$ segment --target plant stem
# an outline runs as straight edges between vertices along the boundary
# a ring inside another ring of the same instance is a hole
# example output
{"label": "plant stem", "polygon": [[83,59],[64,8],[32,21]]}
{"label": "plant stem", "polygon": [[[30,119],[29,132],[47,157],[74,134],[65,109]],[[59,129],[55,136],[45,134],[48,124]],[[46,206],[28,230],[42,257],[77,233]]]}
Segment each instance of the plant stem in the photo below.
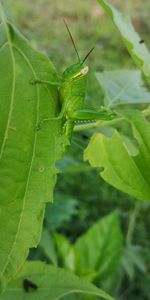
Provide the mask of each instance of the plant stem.
{"label": "plant stem", "polygon": [[132,239],[135,227],[137,216],[141,207],[141,202],[137,201],[135,206],[132,212],[130,219],[127,233],[126,240],[126,245],[130,245],[132,243]]}
{"label": "plant stem", "polygon": [[[137,201],[131,214],[131,216],[129,222],[126,238],[125,247],[126,248],[130,245],[132,244],[132,239],[136,223],[136,220],[141,207],[141,202],[139,201]],[[125,275],[123,269],[122,272],[121,272],[119,277],[118,282],[115,293],[118,294],[121,288]]]}

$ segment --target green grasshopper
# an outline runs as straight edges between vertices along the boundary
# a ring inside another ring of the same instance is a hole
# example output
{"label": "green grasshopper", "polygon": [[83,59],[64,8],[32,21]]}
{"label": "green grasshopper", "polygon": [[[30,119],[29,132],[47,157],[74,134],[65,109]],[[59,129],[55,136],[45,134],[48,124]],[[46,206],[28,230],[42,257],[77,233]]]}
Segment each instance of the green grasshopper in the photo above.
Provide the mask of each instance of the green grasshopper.
{"label": "green grasshopper", "polygon": [[86,59],[90,54],[93,51],[94,47],[90,50],[83,60],[81,61],[75,44],[68,26],[64,20],[64,22],[72,42],[78,58],[78,63],[72,65],[65,70],[60,78],[60,81],[55,82],[36,80],[35,83],[43,83],[58,86],[59,90],[61,106],[61,110],[58,116],[50,119],[45,119],[40,123],[47,121],[59,119],[62,119],[63,123],[63,129],[66,135],[70,139],[75,125],[84,122],[89,124],[90,121],[92,123],[98,120],[112,120],[116,115],[115,113],[102,109],[99,111],[85,105],[85,100],[87,77],[89,69],[85,64]]}

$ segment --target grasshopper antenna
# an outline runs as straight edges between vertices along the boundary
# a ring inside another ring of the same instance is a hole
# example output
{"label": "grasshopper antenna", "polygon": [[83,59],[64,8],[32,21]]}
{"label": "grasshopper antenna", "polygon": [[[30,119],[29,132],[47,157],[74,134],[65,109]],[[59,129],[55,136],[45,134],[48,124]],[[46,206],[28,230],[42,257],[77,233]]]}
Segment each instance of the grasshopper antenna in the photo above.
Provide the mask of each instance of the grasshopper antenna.
{"label": "grasshopper antenna", "polygon": [[75,43],[69,28],[64,18],[63,21],[69,34],[71,40],[73,45],[78,58],[78,61],[81,62],[78,51],[77,50]]}
{"label": "grasshopper antenna", "polygon": [[95,48],[96,47],[92,47],[92,48],[87,54],[83,60],[82,63],[83,64],[91,53]]}

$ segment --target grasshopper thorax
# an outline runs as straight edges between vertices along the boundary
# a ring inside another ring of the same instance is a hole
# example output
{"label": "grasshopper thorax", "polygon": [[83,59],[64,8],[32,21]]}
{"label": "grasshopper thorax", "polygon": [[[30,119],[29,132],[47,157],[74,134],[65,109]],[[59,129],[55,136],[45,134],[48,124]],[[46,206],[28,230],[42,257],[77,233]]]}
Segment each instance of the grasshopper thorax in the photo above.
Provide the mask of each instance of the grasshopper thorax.
{"label": "grasshopper thorax", "polygon": [[88,69],[89,71],[88,66],[84,66],[86,65],[82,63],[77,63],[67,68],[64,72],[62,76],[62,84],[60,89],[60,93],[61,97],[60,97],[63,107],[65,107],[66,115],[67,118],[71,118],[72,113],[76,110],[80,109],[85,106],[84,101],[86,93],[86,88]]}
{"label": "grasshopper thorax", "polygon": [[89,70],[88,66],[86,66],[82,63],[79,63],[72,65],[65,70],[62,75],[64,81],[68,81],[84,77],[86,76]]}

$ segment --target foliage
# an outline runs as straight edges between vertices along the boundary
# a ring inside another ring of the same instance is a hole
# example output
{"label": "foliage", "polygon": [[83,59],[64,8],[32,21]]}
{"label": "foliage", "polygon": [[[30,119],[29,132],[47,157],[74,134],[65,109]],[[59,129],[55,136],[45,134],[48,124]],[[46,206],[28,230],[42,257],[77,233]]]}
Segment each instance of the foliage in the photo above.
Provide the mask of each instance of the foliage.
{"label": "foliage", "polygon": [[[60,122],[53,123],[51,132],[48,124],[44,125],[44,130],[37,129],[41,116],[49,117],[53,115],[58,108],[58,104],[57,91],[52,88],[51,90],[42,86],[38,87],[30,83],[31,80],[41,76],[55,78],[56,72],[53,66],[45,56],[33,50],[22,36],[11,25],[7,23],[1,10],[2,23],[0,28],[1,44],[0,61],[1,59],[1,76],[7,79],[0,82],[1,104],[2,115],[1,118],[1,136],[0,145],[1,149],[0,162],[1,182],[0,186],[1,200],[1,224],[0,229],[1,233],[1,259],[0,266],[1,280],[4,281],[10,279],[22,265],[28,254],[29,247],[35,247],[39,241],[45,206],[45,202],[52,201],[52,194],[56,178],[57,170],[55,166],[56,160],[61,157],[63,150],[61,147],[62,139],[59,134],[61,125]],[[13,216],[10,222],[5,222],[6,217]]]}
{"label": "foliage", "polygon": [[[95,185],[92,186],[91,175],[87,177],[89,182],[83,191],[84,203],[81,208],[79,204],[80,193],[76,190],[72,198],[69,188],[71,180],[70,174],[77,174],[79,186],[84,177],[93,173],[96,177],[97,169],[102,168],[100,173],[106,182],[138,199],[149,200],[149,122],[148,118],[150,113],[145,104],[149,102],[149,92],[146,87],[139,71],[133,70],[96,72],[96,81],[93,75],[89,82],[87,99],[89,104],[94,95],[99,95],[101,101],[93,100],[91,104],[95,103],[99,112],[101,102],[115,110],[116,118],[111,121],[98,121],[93,124],[76,125],[75,131],[90,130],[77,136],[81,147],[87,146],[84,156],[90,161],[91,167],[80,161],[80,154],[70,153],[59,165],[65,174],[59,175],[60,180],[66,176],[66,189],[59,190],[61,186],[60,181],[58,186],[58,201],[54,206],[48,205],[44,222],[45,228],[36,256],[42,260],[45,255],[48,262],[52,262],[55,266],[45,265],[38,262],[26,263],[24,267],[20,270],[26,258],[30,247],[35,247],[39,243],[46,201],[51,202],[57,172],[56,163],[62,156],[69,142],[64,134],[62,120],[57,120],[41,123],[44,118],[51,118],[56,116],[60,110],[60,104],[59,90],[55,87],[39,84],[33,84],[33,79],[56,81],[58,77],[54,67],[47,57],[34,50],[20,34],[5,18],[1,9],[0,41],[1,49],[0,53],[1,77],[8,79],[0,82],[1,104],[1,161],[0,169],[1,213],[0,217],[1,245],[0,261],[1,283],[4,287],[8,281],[12,280],[2,295],[2,299],[23,299],[28,297],[40,299],[47,298],[55,299],[76,291],[85,292],[101,296],[105,299],[113,299],[108,295],[87,282],[92,281],[122,300],[129,292],[133,300],[139,287],[143,292],[145,284],[144,300],[149,298],[148,285],[149,279],[147,275],[147,283],[138,284],[141,272],[146,274],[147,270],[145,262],[141,256],[142,251],[138,244],[140,240],[132,241],[137,216],[133,211],[128,229],[123,228],[127,233],[123,253],[122,249],[122,236],[116,214],[111,215],[95,223],[86,233],[81,233],[90,226],[93,221],[88,219],[89,214],[94,212],[97,221],[104,212],[111,211],[114,204],[121,205],[122,209],[121,213],[123,226],[127,227],[128,217],[126,213],[129,202],[132,208],[132,197],[126,201],[123,195],[103,184],[103,198],[98,205],[99,198],[93,204],[93,196],[96,192]],[[125,15],[120,13],[106,1],[98,0],[104,10],[111,18],[119,30],[130,54],[149,82],[150,74],[150,55],[143,41],[135,31],[129,18]],[[23,288],[23,281],[27,277],[37,285],[37,290],[32,290],[27,293]],[[148,224],[149,219],[139,221],[138,227],[141,233],[147,234],[143,224]],[[73,243],[60,232],[71,234],[74,229],[72,241],[80,234],[79,238]],[[60,233],[49,234],[48,227],[59,228]],[[141,204],[140,208],[144,215],[148,213],[146,204]],[[96,299],[96,296],[77,296],[77,299]],[[128,286],[134,282],[135,290],[128,291]],[[71,271],[60,270],[57,265],[61,265]],[[145,249],[145,258],[149,259],[149,252]],[[127,61],[127,52],[124,56],[120,50],[121,56]],[[85,280],[77,278],[72,272],[76,273]],[[88,137],[94,133],[88,146]],[[96,61],[99,69],[103,69],[100,63]],[[90,200],[85,210],[84,206],[89,198]],[[76,295],[68,297],[66,299],[75,299]],[[71,221],[73,229],[66,224]],[[121,252],[123,262],[119,262]],[[113,63],[111,48],[111,67]],[[100,31],[98,25],[94,31]],[[90,199],[89,190],[93,193]],[[117,198],[112,205],[113,197]],[[57,218],[53,215],[58,213]],[[97,181],[94,177],[93,183]]]}
{"label": "foliage", "polygon": [[141,42],[141,40],[140,36],[136,33],[134,29],[131,21],[129,17],[125,14],[119,12],[105,0],[98,0],[101,6],[102,6],[112,19],[117,28],[121,34],[122,37],[129,52],[139,68],[140,68],[149,82],[150,78],[150,55],[145,43]]}
{"label": "foliage", "polygon": [[53,229],[60,228],[63,223],[65,222],[69,222],[71,219],[71,217],[76,215],[77,213],[77,207],[76,209],[77,204],[77,200],[73,198],[68,195],[62,195],[57,194],[55,198],[55,199],[54,203],[48,204],[47,207],[46,211],[45,216],[46,227],[52,230]]}
{"label": "foliage", "polygon": [[[57,297],[62,297],[71,293],[82,293],[94,295],[101,297],[101,299],[114,300],[113,298],[90,283],[84,281],[73,274],[66,271],[53,266],[48,266],[41,262],[27,262],[24,266],[21,272],[17,275],[16,279],[9,284],[5,292],[3,293],[2,298],[4,300],[9,300],[13,298],[17,300],[26,299],[31,298],[29,299],[34,299],[37,297],[36,299],[49,299],[54,300],[59,298]],[[24,289],[23,280],[27,279],[36,285],[37,289],[33,290],[30,293]]]}
{"label": "foliage", "polygon": [[[81,277],[89,281],[95,281],[100,279],[101,284],[108,280],[111,276],[116,270],[119,264],[122,253],[122,235],[119,222],[117,213],[115,212],[98,221],[85,233],[76,240],[74,244],[71,244],[69,240],[65,237],[59,233],[54,233],[51,235],[46,231],[43,232],[42,239],[40,245],[46,254],[47,258],[51,261],[56,264],[53,259],[54,255],[53,254],[55,248],[55,257],[57,257],[57,264],[59,264],[59,257],[61,261],[60,266],[62,266],[69,270],[74,272]],[[53,241],[55,242],[55,246],[51,247]],[[47,248],[47,243],[49,240],[49,245]]]}
{"label": "foliage", "polygon": [[120,105],[134,104],[141,103],[150,103],[150,94],[146,87],[145,88],[145,83],[143,79],[142,80],[141,72],[137,70],[127,70],[122,70],[110,71],[98,72],[96,73],[96,77],[101,86],[104,90],[105,98],[105,105],[107,105],[110,107],[114,107]]}
{"label": "foliage", "polygon": [[[116,130],[111,138],[105,137],[104,135],[98,134],[93,135],[89,145],[85,151],[85,159],[90,161],[91,165],[95,167],[104,167],[104,170],[100,173],[103,178],[104,179],[115,187],[139,199],[147,201],[150,199],[150,189],[149,174],[150,170],[149,161],[150,144],[149,146],[150,127],[149,123],[145,121],[144,117],[137,111],[133,111],[131,112],[125,113],[125,116],[132,125],[134,135],[138,143],[138,153],[136,156],[130,153],[130,148],[123,141],[123,140]],[[94,154],[96,148],[97,150],[96,156]]]}
{"label": "foliage", "polygon": [[136,268],[141,272],[146,273],[146,267],[143,259],[141,255],[141,250],[139,246],[129,245],[125,248],[124,256],[123,254],[122,261],[122,265],[126,273],[131,281],[133,280],[135,276],[135,272]]}
{"label": "foliage", "polygon": [[77,261],[77,273],[81,276],[90,278],[90,274],[93,274],[93,279],[99,278],[101,282],[108,278],[113,273],[116,271],[120,258],[122,251],[122,237],[118,218],[116,213],[113,213],[108,216],[104,218],[96,223],[84,234],[78,238],[75,244],[76,257]]}
{"label": "foliage", "polygon": [[[78,275],[79,277],[84,279],[89,282],[94,282],[98,286],[112,293],[114,293],[113,289],[114,285],[114,275],[117,278],[118,271],[120,267],[121,259],[123,259],[123,254],[122,233],[120,227],[120,223],[118,218],[118,214],[114,212],[98,221],[84,234],[79,237],[72,245],[68,238],[61,234],[56,232],[49,232],[45,229],[43,232],[42,237],[40,244],[40,248],[43,252],[46,259],[47,260],[55,265],[62,267]],[[82,297],[78,295],[76,299],[83,299],[83,295]],[[85,296],[85,300],[90,297]],[[68,298],[72,300],[72,297]],[[95,297],[91,298],[95,300]]]}
{"label": "foliage", "polygon": [[[67,239],[62,238],[61,235],[56,234],[55,236],[58,252],[61,256],[64,262],[64,266],[75,271],[78,275],[90,281],[100,280],[101,284],[105,286],[105,281],[109,280],[112,274],[114,274],[118,266],[122,252],[122,236],[118,220],[118,217],[116,213],[113,213],[108,216],[104,218],[96,223],[84,234],[79,237],[76,241],[73,246],[69,245]],[[63,244],[68,247],[62,247]],[[72,259],[71,258],[70,253],[72,253]],[[71,261],[67,260],[69,257]],[[71,267],[72,263],[74,265]]]}

